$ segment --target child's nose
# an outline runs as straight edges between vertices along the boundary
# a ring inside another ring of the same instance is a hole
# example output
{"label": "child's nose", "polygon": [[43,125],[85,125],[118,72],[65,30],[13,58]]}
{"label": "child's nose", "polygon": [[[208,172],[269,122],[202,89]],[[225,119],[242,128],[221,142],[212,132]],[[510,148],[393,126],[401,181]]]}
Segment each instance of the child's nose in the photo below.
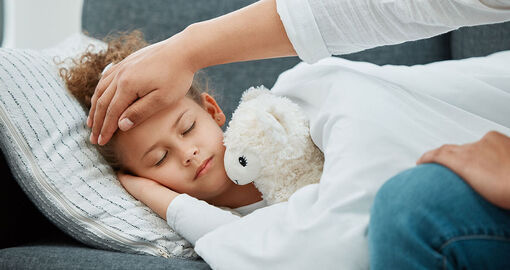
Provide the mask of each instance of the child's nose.
{"label": "child's nose", "polygon": [[[187,152],[185,156],[184,163],[185,166],[189,165],[189,164],[195,160],[195,162],[201,162],[198,160],[196,160],[197,156],[198,156],[199,152],[198,148],[194,147],[187,151]],[[198,165],[200,165],[199,163]]]}

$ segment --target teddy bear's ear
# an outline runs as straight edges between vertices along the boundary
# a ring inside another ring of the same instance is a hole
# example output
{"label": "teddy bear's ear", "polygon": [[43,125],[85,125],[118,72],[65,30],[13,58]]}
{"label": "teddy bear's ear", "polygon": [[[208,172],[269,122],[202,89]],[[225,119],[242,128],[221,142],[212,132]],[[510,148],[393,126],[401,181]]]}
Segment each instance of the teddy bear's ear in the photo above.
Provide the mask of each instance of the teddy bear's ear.
{"label": "teddy bear's ear", "polygon": [[286,131],[284,127],[280,121],[275,115],[270,112],[261,112],[258,116],[259,124],[259,128],[262,127],[273,140],[281,144],[286,144],[288,140]]}
{"label": "teddy bear's ear", "polygon": [[251,100],[261,95],[266,94],[270,94],[270,90],[269,90],[262,85],[261,86],[255,87],[251,87],[243,93],[241,98],[241,102],[245,102],[249,100]]}

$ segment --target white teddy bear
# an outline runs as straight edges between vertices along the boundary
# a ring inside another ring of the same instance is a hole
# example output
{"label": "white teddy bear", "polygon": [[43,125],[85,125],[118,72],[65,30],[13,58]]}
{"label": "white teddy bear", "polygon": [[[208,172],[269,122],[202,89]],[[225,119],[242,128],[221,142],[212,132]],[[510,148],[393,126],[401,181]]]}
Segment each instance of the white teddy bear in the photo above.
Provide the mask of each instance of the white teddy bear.
{"label": "white teddy bear", "polygon": [[269,205],[287,200],[297,190],[306,185],[319,182],[322,172],[324,160],[323,154],[311,140],[308,121],[299,106],[286,97],[276,96],[264,87],[262,86],[256,88],[252,87],[243,93],[240,104],[234,113],[227,129],[224,134],[224,144],[226,148],[224,163],[227,174],[232,181],[239,185],[243,185],[253,182],[258,190],[262,193],[264,199]]}

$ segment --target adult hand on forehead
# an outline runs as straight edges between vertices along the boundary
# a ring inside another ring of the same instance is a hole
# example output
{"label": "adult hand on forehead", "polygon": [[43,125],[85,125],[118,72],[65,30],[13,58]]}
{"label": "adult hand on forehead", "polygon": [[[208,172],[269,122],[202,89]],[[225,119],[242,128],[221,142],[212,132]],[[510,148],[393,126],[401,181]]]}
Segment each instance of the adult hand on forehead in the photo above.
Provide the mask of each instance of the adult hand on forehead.
{"label": "adult hand on forehead", "polygon": [[243,8],[213,19],[191,25],[183,31],[166,40],[144,48],[129,56],[106,71],[97,86],[91,101],[91,107],[87,123],[92,129],[91,142],[96,144],[100,135],[100,144],[106,144],[118,127],[124,131],[139,124],[155,113],[184,97],[192,82],[194,74],[197,70],[210,66],[234,62],[297,55],[288,37],[276,9],[276,0],[261,0]]}
{"label": "adult hand on forehead", "polygon": [[91,99],[91,104],[87,124],[93,130],[90,139],[91,143],[103,145],[107,143],[115,131],[119,128],[124,131],[136,126],[157,112],[171,105],[184,96],[191,86],[195,71],[186,57],[183,53],[183,49],[180,42],[182,37],[178,34],[168,39],[143,48],[130,55],[120,62],[110,67],[102,76]]}

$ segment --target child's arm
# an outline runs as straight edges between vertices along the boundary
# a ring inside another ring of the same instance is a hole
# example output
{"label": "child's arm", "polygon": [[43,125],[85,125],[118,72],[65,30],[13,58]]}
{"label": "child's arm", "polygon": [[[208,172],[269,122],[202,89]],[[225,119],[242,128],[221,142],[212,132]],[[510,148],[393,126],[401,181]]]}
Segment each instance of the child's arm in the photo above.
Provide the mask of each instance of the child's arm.
{"label": "child's arm", "polygon": [[161,217],[166,220],[168,225],[193,245],[205,234],[225,224],[238,220],[240,217],[235,215],[231,212],[219,208],[185,194],[180,194],[152,180],[127,174],[117,173],[117,177],[126,190],[133,196],[149,207]]}
{"label": "child's arm", "polygon": [[155,212],[162,218],[166,220],[166,212],[169,205],[175,197],[176,197],[180,194],[154,181],[149,179],[122,173],[118,172],[117,176],[119,180],[126,190],[134,197],[145,204]]}

